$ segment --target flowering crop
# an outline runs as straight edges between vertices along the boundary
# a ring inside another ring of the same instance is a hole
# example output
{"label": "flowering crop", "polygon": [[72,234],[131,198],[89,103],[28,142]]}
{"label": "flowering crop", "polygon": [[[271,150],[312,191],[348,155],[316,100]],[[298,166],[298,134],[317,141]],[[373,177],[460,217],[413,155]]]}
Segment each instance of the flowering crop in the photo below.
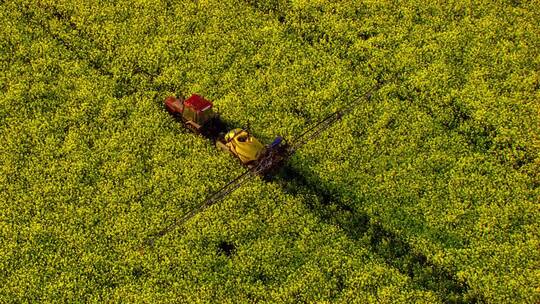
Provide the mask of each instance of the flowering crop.
{"label": "flowering crop", "polygon": [[[455,2],[439,1],[238,1],[40,1],[0,1],[0,93],[0,302],[340,302],[346,303],[471,302],[538,302],[539,281],[539,109],[540,19],[534,2],[506,1]],[[163,98],[173,93],[198,93],[211,99],[229,125],[244,126],[249,120],[253,133],[265,143],[280,135],[290,139],[313,123],[358,98],[377,82],[382,84],[370,102],[359,101],[353,112],[298,152],[277,176],[269,180],[256,179],[156,242],[154,248],[140,248],[143,239],[201,203],[205,197],[244,170],[232,157],[217,150],[211,143],[184,130],[162,107]]]}

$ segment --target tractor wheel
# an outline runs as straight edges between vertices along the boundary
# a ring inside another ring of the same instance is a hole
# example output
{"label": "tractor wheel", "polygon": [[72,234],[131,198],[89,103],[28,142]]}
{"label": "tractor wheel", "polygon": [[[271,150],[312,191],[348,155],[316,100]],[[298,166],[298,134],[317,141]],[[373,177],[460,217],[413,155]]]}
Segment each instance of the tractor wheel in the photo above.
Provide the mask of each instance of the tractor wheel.
{"label": "tractor wheel", "polygon": [[200,130],[198,129],[193,125],[189,123],[187,123],[186,126],[187,128],[193,132],[193,133],[198,134],[200,133]]}

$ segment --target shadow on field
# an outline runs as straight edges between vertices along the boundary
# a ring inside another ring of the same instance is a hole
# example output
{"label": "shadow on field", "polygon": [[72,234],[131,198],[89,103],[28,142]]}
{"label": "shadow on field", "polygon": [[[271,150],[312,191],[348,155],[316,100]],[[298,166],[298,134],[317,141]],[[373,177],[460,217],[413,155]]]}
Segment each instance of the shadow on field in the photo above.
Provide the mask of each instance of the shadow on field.
{"label": "shadow on field", "polygon": [[342,201],[338,195],[327,188],[322,181],[307,179],[306,174],[289,163],[272,179],[281,185],[285,192],[294,195],[315,195],[318,199],[312,200],[306,200],[307,207],[320,218],[323,222],[340,226],[349,237],[368,246],[372,252],[382,258],[390,265],[411,278],[414,285],[421,289],[433,291],[446,303],[477,303],[480,299],[475,295],[470,295],[468,285],[457,281],[452,273],[430,262],[425,255],[416,252],[399,236],[387,230],[378,223],[371,221],[368,215],[357,211],[351,206]]}

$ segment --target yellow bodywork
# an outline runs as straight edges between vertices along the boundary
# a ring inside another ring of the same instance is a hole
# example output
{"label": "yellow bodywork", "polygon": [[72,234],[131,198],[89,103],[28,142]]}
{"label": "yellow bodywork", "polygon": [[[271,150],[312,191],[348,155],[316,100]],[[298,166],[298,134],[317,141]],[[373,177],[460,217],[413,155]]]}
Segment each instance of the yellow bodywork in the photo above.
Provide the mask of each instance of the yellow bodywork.
{"label": "yellow bodywork", "polygon": [[246,131],[241,129],[234,129],[229,131],[225,136],[226,145],[232,153],[238,157],[242,162],[243,164],[247,164],[253,161],[257,160],[264,148],[264,146],[259,141]]}

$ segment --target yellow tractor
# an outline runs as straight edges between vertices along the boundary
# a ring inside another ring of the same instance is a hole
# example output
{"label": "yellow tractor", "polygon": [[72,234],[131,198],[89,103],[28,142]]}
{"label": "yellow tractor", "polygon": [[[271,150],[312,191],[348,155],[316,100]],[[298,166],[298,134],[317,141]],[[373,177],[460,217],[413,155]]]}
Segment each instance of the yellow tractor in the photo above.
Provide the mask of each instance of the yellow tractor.
{"label": "yellow tractor", "polygon": [[227,133],[216,141],[216,145],[222,150],[230,153],[241,161],[245,165],[249,167],[257,161],[266,147],[261,143],[247,131],[239,128],[235,128]]}

